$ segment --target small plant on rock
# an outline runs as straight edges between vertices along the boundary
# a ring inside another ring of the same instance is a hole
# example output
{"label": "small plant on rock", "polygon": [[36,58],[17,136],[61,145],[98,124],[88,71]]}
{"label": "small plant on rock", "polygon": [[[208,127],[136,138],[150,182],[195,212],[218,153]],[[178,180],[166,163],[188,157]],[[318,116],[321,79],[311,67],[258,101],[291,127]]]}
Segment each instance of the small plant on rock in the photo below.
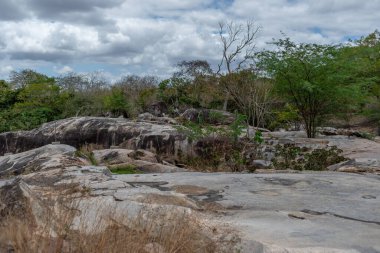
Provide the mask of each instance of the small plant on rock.
{"label": "small plant on rock", "polygon": [[76,151],[75,155],[78,157],[83,158],[87,160],[93,165],[98,165],[98,163],[95,158],[94,154],[92,151],[97,147],[95,147],[92,145],[85,145],[80,148],[80,149]]}
{"label": "small plant on rock", "polygon": [[137,174],[142,172],[135,167],[137,166],[131,165],[123,165],[125,166],[118,165],[120,166],[115,166],[110,168],[110,171],[115,174]]}

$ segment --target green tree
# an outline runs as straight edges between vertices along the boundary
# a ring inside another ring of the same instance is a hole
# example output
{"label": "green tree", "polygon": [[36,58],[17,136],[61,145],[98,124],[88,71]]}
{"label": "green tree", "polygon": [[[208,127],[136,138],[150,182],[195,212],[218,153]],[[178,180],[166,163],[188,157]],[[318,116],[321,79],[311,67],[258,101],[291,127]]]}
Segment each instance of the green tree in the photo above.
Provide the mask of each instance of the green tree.
{"label": "green tree", "polygon": [[364,111],[369,117],[379,123],[379,134],[380,132],[380,32],[376,30],[372,33],[353,42],[353,45],[343,47],[340,53],[340,61],[345,62],[349,62],[352,67],[348,70],[351,74],[351,82],[354,82],[360,85],[363,94],[367,95],[365,100],[366,104],[366,108]]}
{"label": "green tree", "polygon": [[15,103],[16,99],[16,91],[15,91],[11,89],[11,85],[6,82],[7,81],[1,80],[0,81],[0,110],[8,109],[9,108]]}
{"label": "green tree", "polygon": [[170,107],[177,109],[185,109],[189,107],[200,108],[214,108],[223,103],[223,92],[218,84],[218,80],[207,61],[199,60],[193,60],[191,61],[182,61],[177,64],[177,70],[171,78],[164,80],[159,84],[158,97],[161,101],[166,103]]}
{"label": "green tree", "polygon": [[128,115],[129,105],[126,99],[122,90],[122,89],[114,87],[111,91],[111,94],[104,97],[104,101],[103,99],[105,109],[109,110],[114,116],[118,116],[123,115],[123,116],[128,117]]}
{"label": "green tree", "polygon": [[345,81],[349,78],[349,74],[345,71],[347,68],[347,63],[337,62],[337,46],[310,44],[305,43],[297,44],[287,38],[272,42],[277,48],[273,51],[264,51],[259,54],[259,64],[275,81],[275,89],[281,96],[286,98],[297,110],[301,117],[305,126],[308,138],[314,138],[316,134],[316,127],[321,124],[329,114],[340,112],[342,107],[349,101],[353,104],[357,102],[356,98],[359,93],[358,86],[346,84]]}
{"label": "green tree", "polygon": [[23,69],[25,70],[16,71],[12,71],[10,75],[10,82],[13,87],[18,89],[26,87],[28,84],[45,82],[49,82],[54,81],[54,79],[30,69]]}
{"label": "green tree", "polygon": [[17,101],[12,108],[9,115],[14,115],[12,118],[11,130],[22,129],[29,129],[37,127],[43,123],[58,119],[61,117],[62,109],[63,109],[62,102],[60,95],[60,89],[55,83],[54,79],[45,77],[34,80],[34,83],[30,83],[19,89],[17,96]]}

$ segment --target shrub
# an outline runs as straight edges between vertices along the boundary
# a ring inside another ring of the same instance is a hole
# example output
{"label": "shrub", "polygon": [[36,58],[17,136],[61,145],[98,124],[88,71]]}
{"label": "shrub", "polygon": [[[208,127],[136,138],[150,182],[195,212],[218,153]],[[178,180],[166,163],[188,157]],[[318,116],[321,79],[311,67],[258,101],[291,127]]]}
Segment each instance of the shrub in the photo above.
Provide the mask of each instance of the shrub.
{"label": "shrub", "polygon": [[170,253],[181,252],[188,253],[193,252],[208,253],[215,252],[217,247],[216,243],[208,237],[204,232],[200,232],[202,228],[194,217],[179,214],[172,217],[163,217],[158,220],[148,217],[142,213],[132,220],[128,226],[115,222],[110,216],[108,225],[102,232],[92,231],[87,235],[73,229],[75,210],[62,210],[58,218],[53,210],[46,212],[48,222],[40,227],[34,224],[32,220],[23,220],[19,217],[10,217],[0,222],[0,252],[36,253],[43,252],[86,252],[101,253],[105,252],[116,253],[120,252],[133,253],[160,252],[166,252]]}
{"label": "shrub", "polygon": [[139,174],[143,173],[137,169],[136,166],[132,165],[125,165],[121,166],[122,165],[118,166],[114,166],[110,168],[110,171],[115,174]]}
{"label": "shrub", "polygon": [[331,146],[333,147],[322,149],[316,149],[311,152],[312,153],[305,154],[305,162],[304,167],[308,170],[325,170],[328,166],[339,163],[347,159],[340,155],[343,151],[335,146]]}
{"label": "shrub", "polygon": [[329,166],[346,160],[347,159],[340,155],[343,151],[335,146],[328,147],[316,149],[311,151],[307,148],[301,148],[293,144],[286,144],[282,145],[276,145],[275,150],[275,157],[272,161],[275,168],[281,170],[287,169],[302,170],[313,170],[318,171],[325,170]]}
{"label": "shrub", "polygon": [[183,162],[195,170],[207,171],[213,171],[226,170],[236,172],[246,170],[254,171],[254,169],[249,167],[249,161],[253,159],[257,159],[260,153],[260,146],[263,142],[262,133],[258,130],[252,139],[240,137],[245,129],[245,116],[238,114],[234,122],[229,127],[215,127],[204,122],[202,117],[199,117],[197,123],[189,121],[183,122],[183,126],[178,126],[177,130],[187,136],[190,141],[195,143],[194,149],[195,154],[185,157]]}
{"label": "shrub", "polygon": [[100,148],[100,146],[92,144],[87,144],[82,146],[75,152],[75,156],[83,158],[87,160],[93,165],[98,165],[98,163],[96,160],[92,151],[96,149]]}

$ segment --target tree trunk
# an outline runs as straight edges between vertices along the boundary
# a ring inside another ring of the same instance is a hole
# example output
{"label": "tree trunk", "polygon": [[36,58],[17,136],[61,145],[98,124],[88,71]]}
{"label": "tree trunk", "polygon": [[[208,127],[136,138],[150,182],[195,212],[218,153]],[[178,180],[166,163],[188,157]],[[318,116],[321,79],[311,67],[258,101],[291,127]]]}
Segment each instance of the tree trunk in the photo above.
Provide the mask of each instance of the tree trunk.
{"label": "tree trunk", "polygon": [[228,99],[227,97],[226,97],[223,104],[223,111],[227,111]]}
{"label": "tree trunk", "polygon": [[229,98],[229,94],[230,93],[226,92],[223,105],[223,111],[227,111],[228,102]]}

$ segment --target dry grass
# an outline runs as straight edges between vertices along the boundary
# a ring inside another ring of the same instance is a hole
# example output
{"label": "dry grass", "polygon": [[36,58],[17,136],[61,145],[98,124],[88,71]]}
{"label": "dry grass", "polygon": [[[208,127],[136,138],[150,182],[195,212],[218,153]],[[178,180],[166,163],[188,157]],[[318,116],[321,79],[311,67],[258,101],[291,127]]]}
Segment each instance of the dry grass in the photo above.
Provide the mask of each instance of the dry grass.
{"label": "dry grass", "polygon": [[216,251],[216,246],[214,242],[202,233],[202,231],[195,219],[184,215],[160,221],[154,220],[150,220],[141,215],[128,226],[114,222],[110,219],[109,225],[102,232],[95,234],[82,234],[72,229],[73,212],[68,212],[62,217],[59,220],[50,213],[48,219],[50,224],[45,224],[43,228],[39,227],[29,220],[22,220],[15,217],[9,217],[0,224],[0,252],[41,253],[75,252],[108,253],[118,252],[145,253],[172,253],[181,252],[185,253],[196,252],[204,253]]}
{"label": "dry grass", "polygon": [[104,149],[104,147],[100,145],[94,144],[84,144],[86,145],[82,145],[76,152],[76,156],[87,160],[93,165],[97,165],[97,162],[94,156],[93,151],[96,150]]}

